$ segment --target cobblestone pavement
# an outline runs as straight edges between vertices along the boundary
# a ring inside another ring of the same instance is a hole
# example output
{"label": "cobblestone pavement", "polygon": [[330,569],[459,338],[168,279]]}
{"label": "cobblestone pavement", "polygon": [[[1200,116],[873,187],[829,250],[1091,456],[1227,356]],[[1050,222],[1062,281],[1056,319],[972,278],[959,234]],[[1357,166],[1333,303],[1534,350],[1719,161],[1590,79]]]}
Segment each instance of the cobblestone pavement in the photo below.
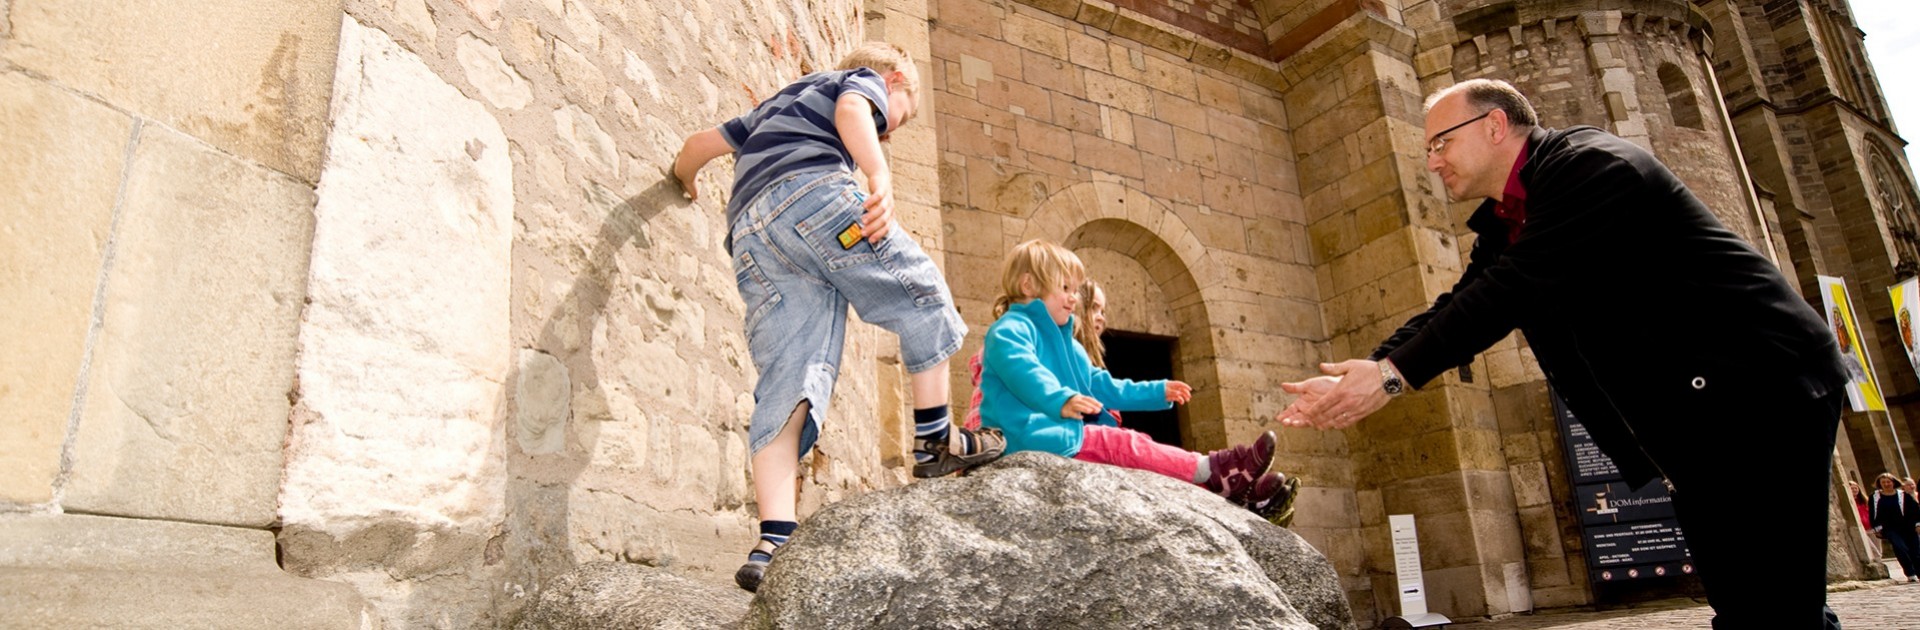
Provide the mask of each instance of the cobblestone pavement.
{"label": "cobblestone pavement", "polygon": [[[1455,625],[1473,630],[1637,630],[1698,629],[1710,627],[1711,611],[1702,600],[1674,599],[1600,611],[1558,612],[1516,616],[1489,622]],[[1828,603],[1839,616],[1845,630],[1912,630],[1920,627],[1920,584],[1910,583],[1899,584],[1883,581],[1841,585],[1830,589]]]}

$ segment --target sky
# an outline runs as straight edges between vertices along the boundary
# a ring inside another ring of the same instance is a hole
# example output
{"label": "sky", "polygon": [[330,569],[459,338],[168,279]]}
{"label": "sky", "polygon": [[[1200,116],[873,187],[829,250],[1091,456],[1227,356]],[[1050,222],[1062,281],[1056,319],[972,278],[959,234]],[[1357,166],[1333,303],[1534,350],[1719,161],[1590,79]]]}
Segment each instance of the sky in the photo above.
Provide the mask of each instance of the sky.
{"label": "sky", "polygon": [[1895,126],[1901,137],[1909,142],[1906,151],[1910,164],[1920,165],[1920,0],[1851,0],[1856,25],[1865,33],[1865,47],[1893,116]]}

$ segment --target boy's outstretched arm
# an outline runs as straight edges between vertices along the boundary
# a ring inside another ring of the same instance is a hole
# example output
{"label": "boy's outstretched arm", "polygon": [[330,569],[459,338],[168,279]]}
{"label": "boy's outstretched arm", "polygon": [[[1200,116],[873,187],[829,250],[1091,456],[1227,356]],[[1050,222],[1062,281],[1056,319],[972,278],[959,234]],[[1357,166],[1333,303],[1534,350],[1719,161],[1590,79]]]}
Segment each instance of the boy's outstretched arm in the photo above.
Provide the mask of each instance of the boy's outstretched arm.
{"label": "boy's outstretched arm", "polygon": [[733,147],[727,143],[717,128],[709,128],[690,135],[685,141],[674,163],[673,172],[685,191],[688,199],[693,200],[698,198],[696,178],[700,169],[714,158],[734,152]]}
{"label": "boy's outstretched arm", "polygon": [[873,103],[858,93],[843,94],[836,102],[835,124],[842,141],[856,165],[867,177],[870,195],[863,205],[865,209],[862,219],[863,229],[870,243],[878,243],[890,228],[893,206],[890,171],[881,147],[877,129],[873,120]]}

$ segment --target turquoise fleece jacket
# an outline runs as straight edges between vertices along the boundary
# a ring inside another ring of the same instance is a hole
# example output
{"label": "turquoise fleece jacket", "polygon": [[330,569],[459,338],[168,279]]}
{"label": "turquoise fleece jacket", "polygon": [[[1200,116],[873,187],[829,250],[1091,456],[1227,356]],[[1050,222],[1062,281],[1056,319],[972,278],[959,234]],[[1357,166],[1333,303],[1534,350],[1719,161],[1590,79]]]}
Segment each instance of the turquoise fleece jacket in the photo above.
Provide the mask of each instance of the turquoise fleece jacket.
{"label": "turquoise fleece jacket", "polygon": [[[1072,458],[1082,447],[1085,420],[1061,417],[1060,410],[1073,395],[1087,395],[1119,411],[1150,411],[1171,408],[1165,397],[1166,381],[1140,382],[1113,378],[1107,370],[1094,368],[1083,347],[1071,337],[1072,319],[1065,325],[1054,325],[1043,301],[1035,299],[1010,306],[1009,311],[990,326],[986,334],[983,367],[980,385],[983,396],[981,415],[982,426],[1000,429],[1009,441],[1005,452],[1042,451]],[[1111,416],[1100,414],[1102,424],[1112,425]]]}

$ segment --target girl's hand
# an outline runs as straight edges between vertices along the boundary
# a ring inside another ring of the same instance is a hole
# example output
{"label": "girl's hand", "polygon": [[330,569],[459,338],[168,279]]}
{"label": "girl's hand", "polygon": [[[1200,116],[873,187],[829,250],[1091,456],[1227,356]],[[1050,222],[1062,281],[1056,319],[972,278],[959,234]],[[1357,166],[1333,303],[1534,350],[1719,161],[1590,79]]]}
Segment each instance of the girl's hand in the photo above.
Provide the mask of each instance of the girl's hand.
{"label": "girl's hand", "polygon": [[1061,417],[1078,419],[1101,410],[1102,406],[1096,399],[1083,395],[1074,395],[1064,404],[1061,410]]}
{"label": "girl's hand", "polygon": [[1165,398],[1169,403],[1182,404],[1189,402],[1192,396],[1192,389],[1190,385],[1180,381],[1174,380],[1167,380],[1165,387]]}

